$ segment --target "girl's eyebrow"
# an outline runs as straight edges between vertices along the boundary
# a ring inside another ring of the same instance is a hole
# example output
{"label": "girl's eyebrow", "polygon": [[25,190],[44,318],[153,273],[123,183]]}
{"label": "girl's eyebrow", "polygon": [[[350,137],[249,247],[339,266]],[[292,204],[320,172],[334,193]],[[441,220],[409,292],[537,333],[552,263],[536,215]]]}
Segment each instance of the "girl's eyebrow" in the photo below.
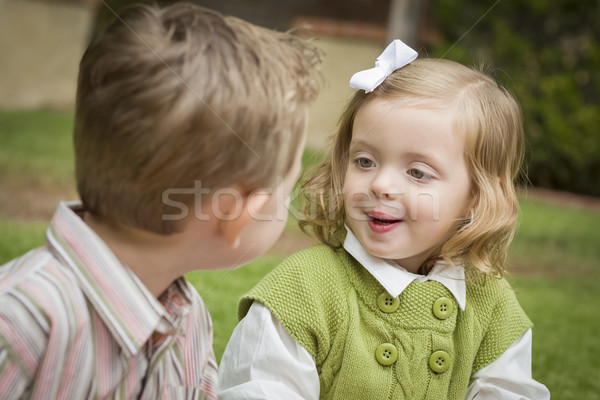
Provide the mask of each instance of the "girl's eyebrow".
{"label": "girl's eyebrow", "polygon": [[350,144],[349,149],[351,150],[356,147],[362,147],[366,148],[370,150],[376,150],[376,147],[372,145],[363,139],[362,138],[357,140],[352,140]]}
{"label": "girl's eyebrow", "polygon": [[[427,162],[435,163],[439,163],[439,158],[435,156],[435,154],[430,152],[416,151],[409,151],[403,154],[403,156],[423,160]],[[372,151],[377,151],[377,147],[362,138],[355,141],[351,141],[349,149],[351,151],[357,147],[366,149]]]}
{"label": "girl's eyebrow", "polygon": [[434,153],[422,152],[411,151],[404,154],[409,157],[418,159],[422,159],[429,162],[434,162],[439,161],[439,160],[438,156],[437,158]]}

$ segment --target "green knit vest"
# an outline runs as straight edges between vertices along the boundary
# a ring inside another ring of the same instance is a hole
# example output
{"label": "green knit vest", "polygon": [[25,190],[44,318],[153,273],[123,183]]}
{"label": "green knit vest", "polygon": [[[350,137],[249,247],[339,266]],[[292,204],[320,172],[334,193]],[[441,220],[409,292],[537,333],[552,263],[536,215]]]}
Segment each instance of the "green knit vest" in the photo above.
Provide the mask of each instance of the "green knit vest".
{"label": "green knit vest", "polygon": [[[433,281],[411,283],[399,297],[399,306],[394,312],[383,312],[377,301],[384,289],[367,270],[342,249],[336,250],[320,245],[295,254],[278,266],[241,299],[238,312],[240,320],[246,315],[252,302],[256,300],[267,306],[293,338],[303,346],[315,359],[320,381],[320,398],[345,400],[354,399],[463,399],[472,373],[496,360],[520,335],[532,326],[507,282],[502,279],[467,279],[467,302],[465,311],[460,310],[452,294],[440,283]],[[434,316],[433,308],[439,298],[452,301],[444,320]],[[394,354],[383,354],[391,364],[381,364],[381,345],[392,346]],[[435,373],[436,363],[445,366],[446,371]]]}

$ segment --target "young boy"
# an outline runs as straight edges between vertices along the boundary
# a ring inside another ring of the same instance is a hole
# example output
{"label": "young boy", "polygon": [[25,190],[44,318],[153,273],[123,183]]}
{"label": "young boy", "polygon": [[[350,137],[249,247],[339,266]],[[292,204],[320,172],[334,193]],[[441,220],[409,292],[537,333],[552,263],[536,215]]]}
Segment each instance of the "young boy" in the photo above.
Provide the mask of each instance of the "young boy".
{"label": "young boy", "polygon": [[92,43],[81,60],[74,134],[77,186],[82,203],[60,203],[48,230],[46,245],[0,267],[0,392],[3,398],[69,399],[165,399],[216,398],[216,365],[212,349],[212,323],[199,295],[181,276],[191,270],[229,268],[243,264],[267,251],[282,231],[286,217],[285,202],[299,173],[300,155],[304,146],[308,106],[317,94],[320,52],[291,35],[271,31],[189,4],[177,4],[164,8],[136,6],[125,11],[111,27]]}

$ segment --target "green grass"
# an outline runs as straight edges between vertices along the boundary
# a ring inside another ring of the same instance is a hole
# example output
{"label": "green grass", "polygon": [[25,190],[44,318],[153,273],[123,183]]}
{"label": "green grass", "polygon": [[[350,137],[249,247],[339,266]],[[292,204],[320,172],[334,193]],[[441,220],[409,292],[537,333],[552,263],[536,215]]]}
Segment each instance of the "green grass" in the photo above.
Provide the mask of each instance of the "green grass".
{"label": "green grass", "polygon": [[[533,360],[534,376],[549,387],[553,398],[575,400],[597,398],[600,391],[600,363],[596,361],[600,353],[600,342],[596,339],[600,326],[600,292],[597,287],[599,282],[600,245],[600,213],[578,209],[546,204],[536,200],[524,198],[521,202],[522,210],[519,229],[512,246],[509,259],[514,271],[509,277],[524,308],[534,323],[534,337]],[[49,112],[0,112],[0,179],[26,177],[28,182],[47,182],[59,184],[71,180],[73,175],[71,141],[72,117],[66,114]],[[214,348],[219,360],[237,321],[237,302],[240,296],[253,286],[280,261],[281,257],[265,256],[248,265],[232,271],[198,271],[185,275],[203,297],[212,315],[215,335]],[[46,222],[25,222],[4,217],[0,222],[0,264],[20,255],[34,247],[43,245]],[[308,150],[303,157],[303,165],[308,166],[322,155]],[[298,231],[292,221],[286,229]]]}
{"label": "green grass", "polygon": [[305,150],[302,156],[302,165],[304,169],[318,163],[319,162],[323,161],[326,155],[319,151],[314,150],[310,148],[305,148]]}
{"label": "green grass", "polygon": [[271,256],[265,256],[245,266],[234,270],[212,271],[197,271],[187,274],[186,278],[194,285],[204,300],[210,311],[214,326],[214,351],[219,361],[230,336],[238,322],[237,313],[237,304],[240,297],[252,287],[275,266],[282,261],[283,257]]}
{"label": "green grass", "polygon": [[600,260],[600,213],[576,208],[567,208],[556,205],[547,204],[529,199],[520,199],[521,212],[518,230],[511,247],[512,262],[517,265],[539,268],[543,274],[545,268],[551,271],[556,270],[565,273],[582,273],[590,271],[597,273]]}
{"label": "green grass", "polygon": [[600,260],[600,213],[551,205],[528,199],[521,199],[521,212],[519,229],[511,247],[510,258],[515,273],[510,278],[522,305],[534,324],[533,359],[534,377],[548,386],[554,399],[595,399],[600,391],[600,364],[597,359],[600,354],[600,342],[597,337],[600,326],[600,293],[598,289]]}
{"label": "green grass", "polygon": [[47,111],[0,111],[0,176],[9,174],[26,175],[34,179],[37,183],[54,184],[63,184],[73,181],[74,163],[72,137],[73,118],[72,114]]}
{"label": "green grass", "polygon": [[600,364],[597,359],[600,354],[600,341],[598,341],[598,330],[600,326],[600,296],[598,292],[598,273],[587,277],[564,274],[546,276],[542,275],[525,275],[512,279],[514,288],[523,307],[534,323],[533,334],[533,373],[535,378],[546,384],[554,399],[596,399],[600,390]]}
{"label": "green grass", "polygon": [[27,222],[3,219],[0,219],[0,265],[7,261],[17,257],[34,248],[45,244],[45,230],[48,226],[48,222]]}

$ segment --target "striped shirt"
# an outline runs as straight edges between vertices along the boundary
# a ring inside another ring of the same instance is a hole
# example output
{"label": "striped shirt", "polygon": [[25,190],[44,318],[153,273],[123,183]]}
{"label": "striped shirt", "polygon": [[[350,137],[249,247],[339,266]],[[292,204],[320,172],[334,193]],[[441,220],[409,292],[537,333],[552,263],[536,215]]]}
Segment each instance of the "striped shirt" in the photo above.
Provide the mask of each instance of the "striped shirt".
{"label": "striped shirt", "polygon": [[212,348],[212,325],[209,314],[196,290],[183,277],[172,283],[158,299],[153,297],[133,272],[121,263],[106,245],[83,221],[77,213],[84,211],[80,205],[61,203],[48,229],[46,246],[36,249],[0,267],[0,398],[69,399],[216,399],[217,367]]}

